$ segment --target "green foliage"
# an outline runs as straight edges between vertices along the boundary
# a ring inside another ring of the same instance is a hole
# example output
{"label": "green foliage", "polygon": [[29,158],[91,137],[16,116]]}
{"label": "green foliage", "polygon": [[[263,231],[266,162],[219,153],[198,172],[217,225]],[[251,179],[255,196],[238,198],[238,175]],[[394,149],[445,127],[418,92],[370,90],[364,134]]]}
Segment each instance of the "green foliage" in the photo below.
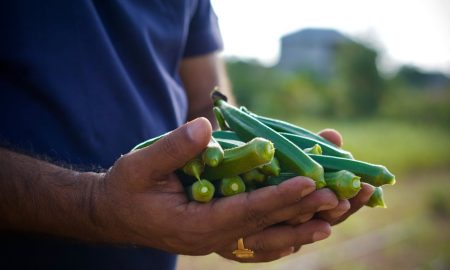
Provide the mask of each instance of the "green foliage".
{"label": "green foliage", "polygon": [[331,80],[320,80],[313,74],[305,72],[290,73],[281,71],[274,67],[265,67],[256,62],[247,62],[236,60],[228,61],[227,66],[230,78],[238,104],[243,105],[255,112],[282,119],[295,121],[299,116],[319,117],[347,119],[374,117],[380,117],[411,121],[418,123],[435,123],[450,128],[450,79],[440,73],[425,73],[412,67],[402,67],[397,75],[390,79],[381,78],[376,66],[377,51],[356,43],[347,43],[337,47],[335,73]]}
{"label": "green foliage", "polygon": [[437,218],[450,220],[450,199],[448,195],[448,191],[446,190],[442,190],[441,188],[437,188],[431,193],[430,194],[428,200],[428,204],[429,210],[433,216]]}
{"label": "green foliage", "polygon": [[394,78],[386,81],[387,89],[382,103],[383,105],[380,111],[380,115],[391,118],[402,119],[417,122],[438,123],[450,129],[450,80],[441,74],[424,74],[410,67],[400,69],[400,70]]}
{"label": "green foliage", "polygon": [[383,82],[378,72],[376,64],[377,52],[360,44],[352,42],[340,44],[337,50],[335,62],[336,63],[335,76],[331,84],[331,88],[335,88],[335,97],[337,101],[334,105],[334,112],[338,115],[357,117],[371,115],[375,114],[380,106],[383,92]]}
{"label": "green foliage", "polygon": [[326,105],[321,98],[321,92],[319,84],[315,81],[307,74],[302,73],[298,74],[290,74],[281,72],[273,68],[268,68],[260,65],[254,62],[232,61],[228,61],[227,66],[229,76],[233,86],[233,90],[238,103],[244,105],[249,109],[255,111],[262,111],[267,114],[277,117],[290,117],[304,113],[313,114],[321,114]]}
{"label": "green foliage", "polygon": [[445,168],[450,164],[450,139],[448,135],[448,129],[436,124],[430,124],[418,122],[413,124],[408,121],[394,120],[390,120],[379,118],[344,120],[335,120],[328,118],[324,118],[299,117],[293,123],[300,125],[313,131],[317,131],[329,127],[336,128],[343,136],[344,144],[343,148],[351,152],[356,159],[365,160],[372,163],[386,165],[396,176],[400,176],[404,173]]}

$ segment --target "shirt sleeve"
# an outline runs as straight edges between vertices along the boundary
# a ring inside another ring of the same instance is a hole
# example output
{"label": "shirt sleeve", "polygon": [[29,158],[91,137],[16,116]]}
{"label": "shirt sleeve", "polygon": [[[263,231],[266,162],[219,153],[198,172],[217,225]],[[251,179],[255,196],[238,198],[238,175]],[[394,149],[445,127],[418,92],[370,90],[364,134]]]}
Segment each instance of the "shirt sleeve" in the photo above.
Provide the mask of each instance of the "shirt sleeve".
{"label": "shirt sleeve", "polygon": [[218,19],[213,9],[209,0],[198,0],[197,5],[189,25],[188,35],[183,55],[185,57],[189,57],[201,55],[220,50],[223,48],[223,43],[218,24]]}

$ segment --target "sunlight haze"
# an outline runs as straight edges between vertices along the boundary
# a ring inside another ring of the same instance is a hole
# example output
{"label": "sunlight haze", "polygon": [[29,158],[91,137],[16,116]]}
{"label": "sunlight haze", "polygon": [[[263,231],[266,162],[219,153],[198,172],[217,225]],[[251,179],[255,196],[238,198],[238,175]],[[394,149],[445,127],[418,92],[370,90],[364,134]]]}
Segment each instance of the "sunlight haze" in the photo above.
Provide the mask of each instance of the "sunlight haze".
{"label": "sunlight haze", "polygon": [[450,1],[440,0],[359,1],[355,0],[330,1],[320,0],[316,1],[272,0],[247,0],[243,1],[231,0],[211,0],[219,19],[219,23],[223,37],[225,46],[223,54],[228,57],[253,58],[266,65],[272,65],[277,63],[279,55],[280,39],[283,35],[306,28],[333,28],[350,37],[376,48],[380,53],[379,63],[384,71],[390,71],[402,64],[410,64],[428,71],[440,71],[450,75]]}

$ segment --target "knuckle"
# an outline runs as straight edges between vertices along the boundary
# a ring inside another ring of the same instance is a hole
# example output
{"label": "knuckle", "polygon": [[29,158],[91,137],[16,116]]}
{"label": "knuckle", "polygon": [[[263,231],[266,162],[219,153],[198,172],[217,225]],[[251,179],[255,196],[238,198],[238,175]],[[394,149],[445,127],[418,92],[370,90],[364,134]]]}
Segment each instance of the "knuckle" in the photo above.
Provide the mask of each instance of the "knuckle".
{"label": "knuckle", "polygon": [[256,226],[258,229],[262,229],[267,227],[273,223],[271,222],[269,217],[267,215],[263,215],[265,216],[262,216],[258,218],[257,218],[256,222]]}
{"label": "knuckle", "polygon": [[189,236],[183,235],[179,236],[175,238],[178,239],[178,243],[176,245],[180,250],[180,246],[184,254],[193,255],[205,255],[211,253],[212,251],[210,244],[206,241],[202,241],[199,239],[204,239],[204,238],[198,235],[193,235]]}
{"label": "knuckle", "polygon": [[121,170],[128,169],[131,164],[130,163],[132,162],[129,162],[128,154],[121,156],[120,158],[116,160],[114,164],[114,168]]}
{"label": "knuckle", "polygon": [[246,225],[251,224],[256,228],[259,229],[267,227],[270,222],[269,223],[269,218],[265,215],[261,213],[261,211],[255,208],[255,205],[250,203],[251,204],[247,204],[245,217],[244,221]]}
{"label": "knuckle", "polygon": [[339,202],[338,198],[337,197],[334,192],[327,188],[328,189],[324,189],[322,193],[323,196],[320,196],[321,200],[321,203],[327,205],[331,208],[334,208],[338,206]]}
{"label": "knuckle", "polygon": [[245,217],[245,223],[248,224],[254,224],[259,222],[260,216],[257,212],[253,207],[249,206],[247,209]]}
{"label": "knuckle", "polygon": [[251,247],[248,247],[251,249],[255,251],[261,251],[268,250],[267,242],[263,239],[265,238],[258,238],[254,240],[254,242]]}
{"label": "knuckle", "polygon": [[127,156],[123,156],[118,159],[115,162],[113,166],[109,168],[104,177],[109,184],[114,179],[123,179],[122,183],[127,183],[130,177],[133,177],[133,171],[134,163],[130,161],[130,160]]}
{"label": "knuckle", "polygon": [[342,211],[346,211],[350,210],[351,206],[350,202],[347,200],[343,200],[339,202],[339,209]]}

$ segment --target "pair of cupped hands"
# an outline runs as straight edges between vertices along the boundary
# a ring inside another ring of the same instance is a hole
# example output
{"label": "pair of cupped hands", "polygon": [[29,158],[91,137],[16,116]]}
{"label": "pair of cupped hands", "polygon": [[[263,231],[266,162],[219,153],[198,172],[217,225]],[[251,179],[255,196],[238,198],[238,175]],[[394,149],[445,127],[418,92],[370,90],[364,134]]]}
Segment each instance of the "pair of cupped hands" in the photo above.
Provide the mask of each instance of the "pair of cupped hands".
{"label": "pair of cupped hands", "polygon": [[[199,154],[208,144],[212,130],[210,122],[205,118],[198,118],[175,130],[151,146],[123,155],[105,174],[101,174],[97,182],[96,207],[96,221],[101,225],[103,237],[115,243],[151,247],[178,254],[193,255],[204,255],[215,252],[228,259],[245,262],[263,262],[275,260],[298,251],[301,246],[327,238],[331,232],[331,226],[343,221],[363,206],[368,200],[374,189],[364,183],[361,190],[357,196],[349,200],[338,200],[332,191],[326,188],[316,190],[313,180],[305,177],[295,177],[277,186],[271,186],[225,198],[215,199],[205,204],[189,201],[174,171]],[[247,259],[236,258],[231,252],[237,248],[237,239],[244,238],[245,247],[254,251],[254,257]],[[333,130],[325,130],[318,134],[339,146],[343,143],[340,134]]]}

